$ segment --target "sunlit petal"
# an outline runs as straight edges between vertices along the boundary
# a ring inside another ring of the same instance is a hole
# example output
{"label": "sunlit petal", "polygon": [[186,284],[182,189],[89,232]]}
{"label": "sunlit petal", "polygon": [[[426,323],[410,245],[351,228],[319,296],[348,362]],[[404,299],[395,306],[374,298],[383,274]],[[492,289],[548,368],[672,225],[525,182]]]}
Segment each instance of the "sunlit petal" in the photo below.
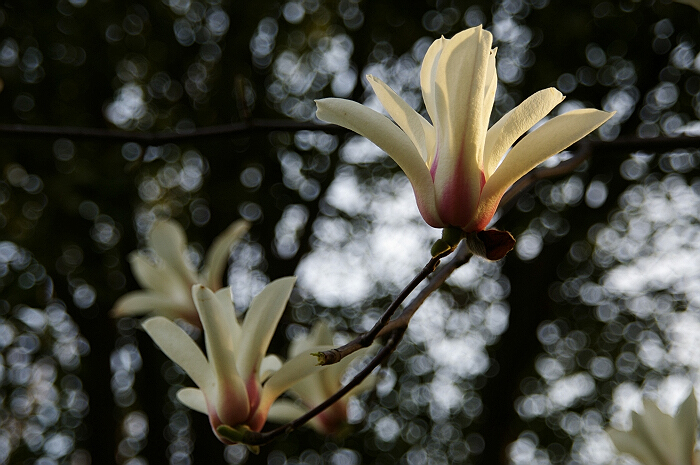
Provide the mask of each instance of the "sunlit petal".
{"label": "sunlit petal", "polygon": [[[431,119],[433,126],[437,125],[440,117],[437,110],[435,98],[435,78],[437,71],[438,60],[447,41],[443,36],[439,39],[434,41],[428,49],[422,63],[420,74],[420,80],[422,93],[426,110]],[[428,160],[429,165],[433,164],[431,159]]]}
{"label": "sunlit petal", "polygon": [[[580,109],[555,117],[534,131],[528,134],[508,153],[503,161],[486,183],[483,189],[476,218],[491,218],[497,207],[503,194],[512,184],[546,159],[561,151],[591,132],[607,121],[614,114],[594,109]],[[477,229],[483,228],[485,225],[477,225]]]}
{"label": "sunlit petal", "polygon": [[199,314],[203,327],[208,358],[214,372],[219,380],[229,380],[233,378],[238,378],[232,338],[229,332],[229,322],[215,294],[209,289],[201,285],[195,285],[192,289],[192,296]]}
{"label": "sunlit petal", "polygon": [[514,142],[543,118],[557,105],[564,100],[564,96],[554,88],[548,88],[535,93],[505,115],[488,130],[485,142],[484,157],[484,173],[487,181],[497,168],[507,150],[511,147]]}
{"label": "sunlit petal", "polygon": [[242,330],[237,318],[235,310],[233,305],[230,286],[214,292],[217,299],[228,324],[230,333],[230,337],[233,342],[234,347],[234,351],[237,351],[236,347],[241,343],[242,337]]}
{"label": "sunlit petal", "polygon": [[386,84],[373,76],[368,75],[367,78],[380,101],[391,117],[402,130],[406,133],[428,167],[427,161],[429,157],[429,147],[434,151],[435,143],[435,132],[432,126],[420,115],[416,112]]}
{"label": "sunlit petal", "polygon": [[260,382],[263,383],[271,376],[282,367],[283,363],[284,363],[280,357],[276,355],[272,354],[264,357],[261,363],[260,370]]}

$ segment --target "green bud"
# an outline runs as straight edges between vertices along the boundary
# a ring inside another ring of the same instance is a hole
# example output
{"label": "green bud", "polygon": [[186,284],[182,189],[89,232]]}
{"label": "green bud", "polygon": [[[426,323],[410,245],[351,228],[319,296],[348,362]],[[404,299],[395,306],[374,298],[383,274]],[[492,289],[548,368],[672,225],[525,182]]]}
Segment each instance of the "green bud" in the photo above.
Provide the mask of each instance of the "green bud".
{"label": "green bud", "polygon": [[465,233],[461,229],[454,227],[448,227],[443,229],[442,234],[442,238],[437,240],[433,245],[431,249],[431,253],[432,257],[435,257],[451,253],[457,246],[461,240],[465,237]]}

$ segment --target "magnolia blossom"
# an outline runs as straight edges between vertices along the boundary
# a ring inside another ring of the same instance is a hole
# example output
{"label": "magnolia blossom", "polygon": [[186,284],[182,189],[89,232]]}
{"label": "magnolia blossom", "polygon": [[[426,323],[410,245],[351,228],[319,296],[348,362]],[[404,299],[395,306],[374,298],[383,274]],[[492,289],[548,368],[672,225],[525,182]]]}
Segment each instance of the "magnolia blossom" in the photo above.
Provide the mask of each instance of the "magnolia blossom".
{"label": "magnolia blossom", "polygon": [[151,228],[147,241],[148,247],[155,252],[155,262],[143,250],[132,253],[129,258],[134,276],[144,290],[130,292],[118,299],[111,311],[113,316],[118,317],[150,313],[164,316],[171,319],[181,318],[196,326],[200,326],[197,311],[191,297],[191,287],[196,284],[201,284],[213,290],[222,288],[222,277],[229,258],[231,246],[248,231],[249,225],[246,221],[236,221],[215,239],[207,253],[201,271],[197,273],[186,255],[186,239],[185,232],[178,222],[169,220],[156,222]]}
{"label": "magnolia blossom", "polygon": [[291,293],[296,278],[288,277],[279,279],[269,284],[253,300],[242,323],[238,323],[228,287],[215,293],[200,284],[192,287],[192,296],[203,326],[206,351],[206,356],[184,330],[165,317],[153,317],[143,323],[144,329],[167,356],[187,373],[199,388],[185,388],[178,391],[177,398],[191,409],[207,414],[214,432],[220,425],[245,426],[254,431],[259,431],[265,423],[270,406],[284,391],[304,377],[320,369],[316,364],[316,359],[308,353],[303,353],[284,363],[275,355],[264,357]]}
{"label": "magnolia blossom", "polygon": [[[361,350],[347,356],[337,363],[327,366],[323,369],[301,380],[291,387],[289,394],[297,400],[279,399],[272,405],[267,418],[272,422],[284,423],[292,420],[302,415],[327,399],[342,387],[341,380],[351,362],[367,351]],[[369,376],[342,398],[310,420],[308,424],[320,434],[336,434],[347,421],[347,404],[351,396],[359,394],[373,387],[375,383],[375,376]],[[290,343],[288,354],[291,358],[317,351],[319,347],[326,346],[333,347],[333,335],[324,321],[316,323],[307,337],[296,339]]]}
{"label": "magnolia blossom", "polygon": [[618,450],[632,455],[645,465],[700,465],[700,455],[695,449],[697,425],[697,408],[695,396],[692,392],[683,403],[674,417],[661,412],[655,404],[648,400],[644,400],[644,414],[633,412],[632,417],[633,426],[631,431],[622,431],[612,428],[608,428],[607,432]]}
{"label": "magnolia blossom", "polygon": [[424,103],[432,124],[415,111],[382,81],[372,76],[367,77],[378,98],[396,124],[381,114],[353,101],[331,98],[317,101],[319,119],[348,128],[371,140],[389,155],[405,173],[412,185],[421,215],[428,224],[436,228],[455,227],[467,232],[481,231],[489,224],[505,191],[516,181],[537,165],[580,139],[603,124],[613,114],[593,109],[578,109],[553,118],[524,137],[510,150],[511,145],[563,100],[562,94],[553,87],[537,92],[508,113],[488,130],[488,125],[496,93],[497,77],[495,61],[496,49],[491,49],[492,35],[479,26],[458,33],[450,40],[443,38],[434,41],[427,51],[421,68],[420,79]]}

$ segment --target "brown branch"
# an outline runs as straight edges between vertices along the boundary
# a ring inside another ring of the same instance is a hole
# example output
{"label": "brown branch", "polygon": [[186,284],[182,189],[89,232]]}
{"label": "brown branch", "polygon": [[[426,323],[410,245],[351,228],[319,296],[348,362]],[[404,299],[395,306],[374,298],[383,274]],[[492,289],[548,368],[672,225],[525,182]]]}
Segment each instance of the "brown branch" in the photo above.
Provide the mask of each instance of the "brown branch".
{"label": "brown branch", "polygon": [[440,262],[441,258],[452,252],[452,250],[433,257],[403,290],[389,306],[372,328],[368,331],[359,335],[354,339],[343,346],[325,351],[313,354],[318,357],[319,365],[330,365],[338,362],[348,355],[371,345],[394,314],[400,305],[421,282],[433,272]]}
{"label": "brown branch", "polygon": [[451,260],[436,272],[431,278],[426,286],[419,293],[402,311],[398,317],[390,321],[382,328],[377,337],[380,337],[397,329],[406,328],[415,313],[425,301],[429,295],[439,288],[456,269],[469,262],[472,255],[466,243],[462,242],[455,252]]}

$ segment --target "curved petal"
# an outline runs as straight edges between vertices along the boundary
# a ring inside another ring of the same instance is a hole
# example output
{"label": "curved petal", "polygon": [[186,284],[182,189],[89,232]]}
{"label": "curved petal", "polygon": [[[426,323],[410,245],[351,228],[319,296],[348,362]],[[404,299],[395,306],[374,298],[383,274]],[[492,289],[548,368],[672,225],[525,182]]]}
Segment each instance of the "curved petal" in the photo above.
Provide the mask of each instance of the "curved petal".
{"label": "curved petal", "polygon": [[487,181],[495,171],[506,152],[519,137],[526,132],[549,113],[553,108],[564,100],[564,96],[556,88],[548,88],[535,93],[505,115],[489,129],[486,136],[484,154],[484,174]]}
{"label": "curved petal", "polygon": [[684,455],[684,460],[687,459],[687,463],[691,463],[696,441],[696,432],[698,423],[697,418],[697,402],[694,393],[691,391],[690,395],[680,406],[675,418],[676,423],[683,428],[679,431],[680,449],[687,452],[687,455]]}
{"label": "curved petal", "polygon": [[204,414],[208,414],[206,400],[204,394],[200,389],[190,388],[183,388],[178,391],[176,395],[177,399],[183,404],[189,408]]}
{"label": "curved petal", "polygon": [[230,225],[224,232],[215,238],[204,259],[204,265],[201,273],[202,281],[206,286],[215,291],[219,289],[223,286],[222,281],[223,272],[228,262],[232,245],[245,235],[250,228],[250,224],[244,220],[239,220]]}
{"label": "curved petal", "polygon": [[[498,81],[495,60],[497,48],[493,48],[490,53],[487,68],[486,85],[483,102],[483,106],[484,110],[482,116],[482,129],[488,138],[488,130],[490,119],[494,104]],[[477,161],[478,166],[484,171],[484,157],[486,156],[486,152],[482,150],[481,157]]]}
{"label": "curved petal", "polygon": [[[439,39],[435,40],[427,50],[421,66],[420,77],[421,89],[426,110],[431,119],[433,126],[437,126],[439,118],[435,98],[435,78],[437,71],[437,65],[443,49],[447,41],[443,36]],[[427,162],[432,166],[432,159]]]}
{"label": "curved petal", "polygon": [[428,167],[428,160],[435,149],[435,132],[432,126],[419,114],[415,111],[384,82],[371,75],[367,75],[367,78],[378,98],[391,117],[402,130],[406,133]]}
{"label": "curved petal", "polygon": [[[646,398],[644,402],[645,413],[641,415],[634,412],[632,415],[634,431],[644,438],[645,442],[655,450],[658,458],[664,463],[672,464],[691,463],[695,440],[695,429],[691,429],[689,425],[680,424],[678,418],[674,418],[660,411],[656,404]],[[688,444],[688,433],[692,438],[692,442]]]}
{"label": "curved petal", "polygon": [[186,261],[184,253],[186,249],[187,243],[184,230],[178,222],[167,220],[169,221],[157,221],[153,225],[148,238],[148,244],[156,253],[168,266],[178,273],[189,286],[196,283],[196,276]]}
{"label": "curved petal", "polygon": [[456,34],[444,47],[438,63],[435,89],[436,105],[440,120],[435,125],[438,149],[436,159],[432,168],[438,212],[442,220],[454,226],[465,226],[472,218],[477,208],[482,184],[480,165],[483,159],[484,142],[487,128],[484,124],[492,108],[485,109],[484,97],[495,61],[491,55],[492,35],[480,27],[475,27]]}
{"label": "curved petal", "polygon": [[114,307],[110,310],[110,314],[114,317],[119,317],[139,315],[150,313],[166,316],[171,319],[181,317],[185,317],[190,314],[194,314],[194,310],[192,307],[184,306],[179,302],[173,300],[166,295],[151,291],[133,291],[122,296],[115,302]]}
{"label": "curved petal", "polygon": [[215,384],[215,378],[207,360],[197,344],[179,327],[171,321],[163,317],[153,317],[142,323],[143,328],[166,355],[183,369],[203,392],[207,394],[212,392]]}
{"label": "curved petal", "polygon": [[[261,397],[259,410],[264,412],[273,402],[277,398],[288,389],[304,378],[325,369],[317,364],[317,358],[309,353],[302,353],[288,361],[274,375],[273,374],[263,386]],[[322,350],[330,349],[330,346],[322,346],[317,349]]]}
{"label": "curved petal", "polygon": [[356,102],[342,99],[328,98],[317,101],[317,118],[347,128],[369,139],[388,154],[406,174],[413,187],[420,212],[427,223],[434,227],[442,227],[446,226],[437,215],[437,211],[432,178],[425,163],[407,135],[385,116]]}
{"label": "curved petal", "polygon": [[475,220],[465,228],[467,232],[484,228],[495,212],[499,202],[505,191],[515,182],[543,161],[566,148],[603,124],[615,114],[593,109],[582,109],[572,111],[554,118],[527,135],[508,153],[503,161],[486,183],[483,188]]}
{"label": "curved petal", "polygon": [[184,281],[181,276],[168,267],[163,264],[159,266],[152,263],[144,253],[140,252],[136,252],[129,255],[128,259],[131,265],[132,273],[139,284],[144,288],[152,289],[166,295],[169,295],[171,300],[177,300],[183,303],[190,303],[189,290],[191,284]]}
{"label": "curved petal", "polygon": [[237,359],[240,375],[248,382],[253,374],[258,373],[260,364],[267,350],[278,323],[284,311],[296,280],[296,277],[284,277],[276,280],[266,286],[253,300],[243,322],[241,348]]}

